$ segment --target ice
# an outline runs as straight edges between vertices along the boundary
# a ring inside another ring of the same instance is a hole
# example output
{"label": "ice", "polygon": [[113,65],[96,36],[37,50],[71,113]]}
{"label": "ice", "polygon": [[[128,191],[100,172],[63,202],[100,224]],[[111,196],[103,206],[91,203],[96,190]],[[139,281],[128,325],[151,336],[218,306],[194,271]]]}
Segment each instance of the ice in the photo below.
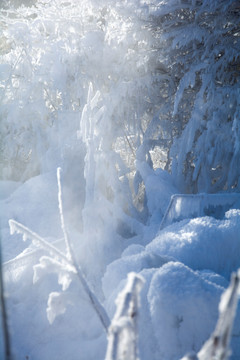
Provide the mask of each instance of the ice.
{"label": "ice", "polygon": [[54,322],[55,318],[61,314],[64,314],[66,310],[66,297],[68,298],[69,297],[68,294],[66,295],[66,293],[53,292],[49,294],[48,302],[48,306],[46,311],[49,322],[51,324]]}
{"label": "ice", "polygon": [[226,211],[232,208],[239,209],[240,207],[240,195],[237,193],[222,193],[220,194],[207,194],[185,195],[174,195],[171,197],[171,201],[161,223],[160,228],[161,229],[179,220],[193,218],[203,216],[212,216],[217,219],[223,219]]}

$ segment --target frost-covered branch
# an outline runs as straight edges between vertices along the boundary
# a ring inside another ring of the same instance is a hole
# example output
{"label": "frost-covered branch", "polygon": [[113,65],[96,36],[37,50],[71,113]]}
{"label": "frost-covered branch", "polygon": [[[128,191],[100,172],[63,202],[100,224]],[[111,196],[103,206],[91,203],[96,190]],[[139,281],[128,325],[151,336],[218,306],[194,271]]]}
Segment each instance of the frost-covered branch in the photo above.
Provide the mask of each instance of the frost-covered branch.
{"label": "frost-covered branch", "polygon": [[232,329],[236,312],[237,305],[239,292],[240,288],[240,268],[237,273],[233,273],[230,284],[226,291],[223,294],[219,306],[219,318],[215,330],[211,336],[203,346],[197,355],[193,354],[185,356],[182,360],[227,360],[231,354],[229,347],[231,336]]}
{"label": "frost-covered branch", "polygon": [[64,218],[63,211],[62,197],[61,178],[61,168],[57,168],[57,174],[58,192],[58,196],[59,212],[61,221],[61,225],[64,237],[67,253],[67,258],[70,258],[70,247],[68,235],[66,230]]}
{"label": "frost-covered branch", "polygon": [[[4,349],[5,360],[12,360],[11,347],[9,330],[8,329],[8,319],[4,294],[3,274],[2,267],[2,261],[1,246],[0,248],[0,301],[1,317],[2,319],[1,324],[3,331]],[[3,353],[3,351],[0,352]]]}
{"label": "frost-covered branch", "polygon": [[28,239],[32,241],[34,245],[39,245],[48,252],[55,257],[64,261],[68,266],[69,264],[72,268],[72,264],[64,254],[54,246],[49,243],[44,239],[34,232],[27,227],[16,221],[12,219],[9,220],[10,232],[11,236],[15,233],[19,233],[23,235],[23,241],[25,241]]}
{"label": "frost-covered branch", "polygon": [[59,167],[57,170],[58,190],[58,194],[59,210],[61,221],[61,225],[65,241],[67,252],[67,257],[70,261],[70,262],[74,267],[76,271],[78,277],[84,289],[88,296],[90,301],[107,333],[110,322],[109,318],[105,310],[93,292],[92,292],[80,266],[77,262],[75,258],[74,253],[70,241],[65,225],[64,215],[63,210],[62,196],[61,183],[61,170]]}
{"label": "frost-covered branch", "polygon": [[92,291],[81,269],[77,264],[73,256],[72,250],[70,248],[71,256],[71,261],[60,251],[55,247],[42,238],[37,234],[28,228],[12,219],[9,222],[11,235],[15,232],[23,234],[23,240],[30,239],[35,244],[39,245],[47,251],[53,256],[63,261],[67,266],[66,270],[71,271],[75,273],[79,279],[87,295],[104,328],[107,333],[110,321],[106,312],[104,308],[100,303],[95,295]]}
{"label": "frost-covered branch", "polygon": [[144,283],[144,279],[140,276],[134,273],[128,273],[128,280],[126,285],[122,292],[118,296],[116,302],[117,307],[116,312],[109,329],[108,346],[105,360],[116,360],[120,359],[125,360],[138,360],[138,345],[137,347],[138,331],[137,326],[139,305],[140,301],[139,294]]}

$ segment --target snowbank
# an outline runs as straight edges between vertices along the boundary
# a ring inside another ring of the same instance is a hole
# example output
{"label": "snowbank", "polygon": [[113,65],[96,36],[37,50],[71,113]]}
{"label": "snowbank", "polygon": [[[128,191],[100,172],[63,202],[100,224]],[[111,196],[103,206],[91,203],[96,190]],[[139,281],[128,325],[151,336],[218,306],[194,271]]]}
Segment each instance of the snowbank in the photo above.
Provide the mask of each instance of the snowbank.
{"label": "snowbank", "polygon": [[[128,271],[133,271],[142,275],[146,281],[142,294],[142,305],[140,319],[140,350],[142,355],[141,359],[178,359],[190,351],[198,351],[214,329],[218,315],[218,305],[222,292],[228,285],[231,272],[240,267],[240,244],[239,240],[240,224],[240,210],[229,210],[222,221],[209,217],[204,217],[181,221],[170,226],[159,232],[158,236],[145,247],[133,245],[126,249],[121,258],[109,265],[103,279],[103,288],[107,301],[107,307],[111,315],[114,313],[114,300],[117,293],[123,288]],[[235,326],[233,344],[235,355],[239,353],[239,329]]]}

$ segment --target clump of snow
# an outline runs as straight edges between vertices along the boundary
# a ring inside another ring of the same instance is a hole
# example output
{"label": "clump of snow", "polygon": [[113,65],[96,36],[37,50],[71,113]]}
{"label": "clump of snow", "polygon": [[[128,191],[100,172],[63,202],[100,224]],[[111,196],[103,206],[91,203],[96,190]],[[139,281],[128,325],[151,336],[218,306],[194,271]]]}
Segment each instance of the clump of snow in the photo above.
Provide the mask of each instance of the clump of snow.
{"label": "clump of snow", "polygon": [[219,220],[209,217],[204,217],[181,221],[166,228],[145,248],[159,255],[170,256],[183,263],[193,269],[198,270],[202,270],[206,269],[211,270],[229,279],[232,271],[236,271],[240,264],[239,256],[240,252],[239,234],[240,228],[240,210],[229,210],[226,214],[225,220]]}
{"label": "clump of snow", "polygon": [[52,324],[57,316],[58,316],[65,313],[66,309],[67,300],[69,301],[71,298],[68,293],[58,292],[53,292],[49,294],[47,312],[47,317],[49,321],[50,324]]}

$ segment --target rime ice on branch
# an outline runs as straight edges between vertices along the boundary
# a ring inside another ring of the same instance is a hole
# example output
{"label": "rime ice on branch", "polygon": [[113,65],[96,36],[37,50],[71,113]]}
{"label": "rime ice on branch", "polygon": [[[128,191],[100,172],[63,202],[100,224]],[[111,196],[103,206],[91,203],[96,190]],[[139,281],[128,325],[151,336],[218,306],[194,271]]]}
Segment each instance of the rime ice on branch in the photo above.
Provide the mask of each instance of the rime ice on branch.
{"label": "rime ice on branch", "polygon": [[116,312],[109,329],[108,344],[107,352],[105,360],[116,360],[120,359],[125,360],[138,360],[138,347],[137,343],[138,337],[138,330],[137,326],[139,306],[139,294],[144,283],[144,280],[141,276],[134,273],[128,273],[128,280],[126,286],[118,296],[116,302],[117,307]]}

